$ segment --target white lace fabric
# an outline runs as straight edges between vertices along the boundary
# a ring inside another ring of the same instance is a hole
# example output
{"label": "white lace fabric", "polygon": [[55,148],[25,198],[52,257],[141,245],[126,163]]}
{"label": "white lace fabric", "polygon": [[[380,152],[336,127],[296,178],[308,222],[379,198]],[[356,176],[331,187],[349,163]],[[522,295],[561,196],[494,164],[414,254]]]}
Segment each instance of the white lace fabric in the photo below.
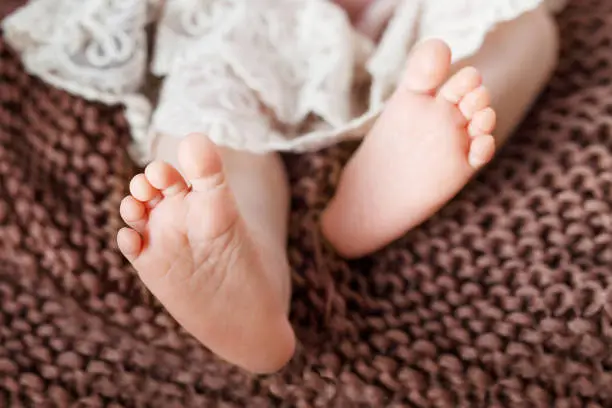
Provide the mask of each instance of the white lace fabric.
{"label": "white lace fabric", "polygon": [[137,144],[146,144],[148,126],[151,108],[147,100],[139,93],[146,71],[147,58],[144,28],[147,16],[146,4],[139,0],[91,0],[81,1],[31,0],[28,4],[6,19],[3,24],[6,39],[21,56],[28,72],[41,78],[54,86],[95,101],[110,104],[123,103],[126,107],[126,116]]}
{"label": "white lace fabric", "polygon": [[[26,69],[51,84],[83,97],[109,104],[123,103],[137,144],[146,155],[158,134],[180,137],[193,132],[204,132],[217,144],[254,152],[315,150],[345,140],[364,136],[397,83],[410,48],[421,39],[435,37],[445,40],[451,47],[456,61],[477,53],[489,31],[501,22],[513,19],[539,6],[543,0],[378,0],[367,20],[370,25],[381,24],[382,11],[393,14],[379,43],[375,45],[352,26],[343,10],[329,0],[32,0],[3,22],[6,39],[21,55]],[[164,79],[159,100],[154,110],[141,94],[147,74],[147,24],[157,24],[150,71]],[[360,101],[356,91],[365,79],[370,82],[369,101]]]}

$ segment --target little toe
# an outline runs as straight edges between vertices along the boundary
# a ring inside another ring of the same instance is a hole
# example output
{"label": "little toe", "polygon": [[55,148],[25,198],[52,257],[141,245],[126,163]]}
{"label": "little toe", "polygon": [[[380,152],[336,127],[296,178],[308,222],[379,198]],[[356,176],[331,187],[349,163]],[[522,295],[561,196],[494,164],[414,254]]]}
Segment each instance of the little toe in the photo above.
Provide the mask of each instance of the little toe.
{"label": "little toe", "polygon": [[150,184],[145,175],[146,174],[141,173],[133,177],[130,183],[129,189],[132,196],[136,199],[142,202],[148,202],[159,196],[159,191]]}
{"label": "little toe", "polygon": [[117,235],[117,241],[118,247],[124,256],[132,263],[137,259],[141,252],[142,248],[142,238],[139,233],[132,229],[128,228],[122,228]]}
{"label": "little toe", "polygon": [[438,96],[451,103],[457,104],[469,93],[479,87],[482,83],[482,77],[480,73],[476,68],[470,67],[466,67],[461,70],[450,78],[441,88],[438,94]]}
{"label": "little toe", "polygon": [[479,169],[485,165],[493,158],[495,151],[495,139],[490,135],[482,135],[474,138],[471,142],[468,157],[468,164],[475,169]]}
{"label": "little toe", "polygon": [[480,86],[467,94],[458,104],[459,109],[467,120],[472,120],[472,119],[476,113],[485,109],[490,106],[490,95],[488,89],[484,86]]}
{"label": "little toe", "polygon": [[193,134],[184,139],[179,147],[178,158],[185,174],[191,184],[194,191],[206,191],[221,185],[225,182],[222,168],[222,163],[216,147],[213,142],[206,137],[200,134]]}
{"label": "little toe", "polygon": [[428,40],[416,46],[414,50],[409,57],[406,69],[402,83],[402,87],[412,92],[430,94],[436,91],[448,75],[450,70],[451,56],[451,52],[448,46],[442,40]]}
{"label": "little toe", "polygon": [[131,196],[126,196],[122,201],[120,205],[120,214],[125,223],[135,230],[139,232],[143,230],[146,224],[147,220],[147,213],[145,205]]}
{"label": "little toe", "polygon": [[168,197],[178,194],[187,190],[187,184],[181,175],[174,167],[163,161],[154,161],[147,166],[145,170],[145,175],[151,185],[162,192],[163,196]]}
{"label": "little toe", "polygon": [[474,114],[470,123],[468,126],[468,133],[472,138],[483,135],[491,134],[495,128],[496,122],[496,114],[492,107],[488,107]]}

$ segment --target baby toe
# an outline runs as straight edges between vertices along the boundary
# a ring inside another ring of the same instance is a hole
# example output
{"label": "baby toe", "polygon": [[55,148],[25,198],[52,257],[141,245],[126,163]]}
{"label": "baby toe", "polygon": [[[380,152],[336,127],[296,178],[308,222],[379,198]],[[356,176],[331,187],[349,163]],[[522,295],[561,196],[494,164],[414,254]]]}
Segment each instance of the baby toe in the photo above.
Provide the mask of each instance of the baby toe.
{"label": "baby toe", "polygon": [[451,103],[457,104],[467,95],[479,87],[482,83],[482,77],[480,73],[476,68],[471,67],[467,67],[462,69],[448,80],[441,88],[438,94],[438,96]]}
{"label": "baby toe", "polygon": [[443,42],[439,40],[432,39],[417,45],[409,57],[402,82],[402,88],[412,92],[418,93],[429,94],[435,91],[442,83],[447,76],[450,70],[451,56],[451,52],[448,46]]}
{"label": "baby toe", "polygon": [[496,112],[490,107],[489,107],[475,113],[471,121],[468,126],[468,132],[472,138],[483,135],[491,134],[495,128],[496,122]]}
{"label": "baby toe", "polygon": [[223,165],[216,146],[205,136],[198,134],[191,134],[180,144],[178,154],[179,158],[179,162],[194,191],[206,191],[219,186],[224,183]]}
{"label": "baby toe", "polygon": [[474,138],[471,142],[468,157],[468,163],[475,169],[479,169],[485,165],[493,158],[495,151],[495,139],[490,135],[482,135]]}
{"label": "baby toe", "polygon": [[130,183],[130,187],[129,187],[131,195],[136,199],[142,202],[146,202],[150,201],[159,196],[159,191],[151,185],[145,175],[141,173],[133,177]]}
{"label": "baby toe", "polygon": [[154,161],[147,166],[145,170],[145,175],[149,183],[155,188],[161,191],[162,194],[166,197],[172,196],[178,194],[187,190],[187,184],[179,172],[172,166],[162,161]]}
{"label": "baby toe", "polygon": [[126,196],[122,201],[120,205],[120,214],[125,223],[137,231],[142,231],[146,225],[147,219],[147,213],[145,205],[131,196]]}
{"label": "baby toe", "polygon": [[490,103],[490,95],[488,90],[485,86],[480,86],[467,94],[459,103],[458,107],[461,112],[467,120],[471,120],[477,112],[481,111],[489,107]]}
{"label": "baby toe", "polygon": [[140,254],[142,250],[142,238],[139,233],[134,230],[130,228],[122,228],[117,235],[117,241],[118,247],[121,252],[129,261],[133,263],[137,259]]}

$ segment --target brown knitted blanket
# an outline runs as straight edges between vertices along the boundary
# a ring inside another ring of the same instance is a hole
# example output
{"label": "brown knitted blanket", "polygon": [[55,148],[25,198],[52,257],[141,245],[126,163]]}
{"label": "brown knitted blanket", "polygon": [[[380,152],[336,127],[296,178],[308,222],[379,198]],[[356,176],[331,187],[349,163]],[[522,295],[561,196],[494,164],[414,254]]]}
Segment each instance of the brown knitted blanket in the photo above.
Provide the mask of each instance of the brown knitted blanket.
{"label": "brown knitted blanket", "polygon": [[301,342],[294,361],[281,374],[254,378],[217,360],[182,330],[143,289],[114,246],[114,234],[121,224],[117,208],[131,174],[136,170],[127,157],[128,131],[121,107],[105,107],[70,96],[28,76],[6,44],[0,38],[0,407],[384,407],[612,407],[612,3],[608,0],[576,0],[561,17],[562,61],[551,84],[527,120],[491,166],[436,217],[394,245],[369,258],[348,264],[322,248],[315,226],[316,213],[323,206],[350,147],[343,146],[315,154],[287,158],[294,188],[290,244],[294,289],[292,319]]}

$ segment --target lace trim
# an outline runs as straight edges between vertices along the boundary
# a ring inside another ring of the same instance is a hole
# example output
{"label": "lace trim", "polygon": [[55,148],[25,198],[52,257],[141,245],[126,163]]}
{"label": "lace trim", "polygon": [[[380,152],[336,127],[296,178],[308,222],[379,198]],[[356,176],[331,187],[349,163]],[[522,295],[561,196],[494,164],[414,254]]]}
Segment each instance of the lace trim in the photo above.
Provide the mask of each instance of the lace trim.
{"label": "lace trim", "polygon": [[439,38],[445,41],[453,51],[453,61],[462,60],[475,54],[481,47],[488,33],[492,31],[498,24],[515,19],[525,13],[533,10],[543,4],[543,0],[497,0],[493,2],[489,0],[476,0],[447,2],[447,0],[427,0],[422,12],[419,27],[419,39]]}
{"label": "lace trim", "polygon": [[[162,134],[180,137],[193,132],[201,132],[207,134],[215,143],[236,149],[246,150],[258,153],[273,151],[292,151],[296,152],[317,149],[337,143],[343,140],[359,138],[364,134],[363,129],[368,129],[379,112],[372,112],[341,127],[336,127],[324,122],[315,123],[309,132],[300,133],[298,127],[274,122],[272,114],[263,114],[268,108],[262,103],[257,92],[243,80],[230,63],[214,58],[214,55],[201,53],[182,58],[176,65],[176,74],[171,74],[166,77],[159,104],[153,116],[151,131],[151,145],[155,145],[157,135]],[[200,83],[209,83],[207,87],[199,87]]]}
{"label": "lace trim", "polygon": [[407,56],[407,51],[417,42],[429,38],[443,39],[452,49],[454,62],[470,57],[480,49],[486,37],[499,23],[512,20],[540,6],[543,0],[459,0],[450,2],[446,0],[405,0],[397,8],[392,18],[377,50],[367,66],[373,79],[370,106],[379,107],[388,98],[395,88],[403,70]]}
{"label": "lace trim", "polygon": [[[351,94],[354,70],[359,58],[366,60],[370,45],[353,31],[345,13],[332,3],[319,0],[291,0],[280,2],[273,0],[262,0],[253,3],[240,0],[228,0],[213,2],[192,1],[169,3],[159,24],[157,48],[152,70],[156,75],[167,75],[163,93],[153,124],[154,131],[181,137],[185,123],[189,123],[192,130],[213,132],[212,139],[236,148],[254,150],[285,149],[296,144],[296,139],[289,135],[311,114],[317,115],[332,128],[345,125],[352,117]],[[177,109],[176,106],[183,106],[185,95],[194,95],[188,109]],[[171,128],[165,120],[180,121],[183,125]],[[234,117],[223,126],[218,123],[221,118]],[[269,111],[272,117],[262,118],[262,111]],[[198,119],[189,119],[186,112],[190,112]],[[283,127],[284,136],[273,128]],[[248,134],[248,141],[238,133]],[[316,21],[320,28],[313,32]]]}
{"label": "lace trim", "polygon": [[146,66],[146,39],[144,28],[146,21],[146,4],[139,0],[90,0],[83,2],[76,0],[68,1],[36,0],[9,17],[4,24],[5,34],[8,41],[22,56],[29,70],[37,75],[55,77],[64,82],[68,81],[94,92],[116,95],[135,92],[141,86]]}
{"label": "lace trim", "polygon": [[148,101],[137,93],[144,77],[146,65],[146,39],[144,31],[146,11],[146,4],[138,0],[99,0],[77,1],[34,0],[8,17],[3,23],[5,37],[11,46],[21,54],[25,69],[30,73],[57,87],[91,100],[109,104],[124,104],[126,108],[126,117],[131,127],[135,143],[139,145],[145,140],[151,109]]}
{"label": "lace trim", "polygon": [[[105,103],[124,103],[137,145],[144,147],[160,133],[181,137],[188,132],[204,131],[218,144],[260,152],[275,150],[303,151],[321,148],[339,141],[363,136],[380,112],[401,74],[408,51],[415,42],[430,37],[442,38],[450,44],[456,60],[473,55],[481,46],[488,32],[500,22],[513,19],[547,1],[550,6],[559,6],[563,0],[464,0],[450,2],[446,0],[380,0],[365,20],[373,27],[381,27],[389,14],[393,15],[376,50],[371,42],[352,28],[344,11],[328,0],[175,0],[33,0],[3,22],[6,38],[21,55],[29,72],[60,88]],[[147,56],[145,25],[157,21],[156,47],[151,71],[165,80],[159,103],[152,119],[150,103],[140,93],[144,82]],[[370,101],[365,113],[356,104],[352,92],[366,77],[364,67],[372,78]]]}

